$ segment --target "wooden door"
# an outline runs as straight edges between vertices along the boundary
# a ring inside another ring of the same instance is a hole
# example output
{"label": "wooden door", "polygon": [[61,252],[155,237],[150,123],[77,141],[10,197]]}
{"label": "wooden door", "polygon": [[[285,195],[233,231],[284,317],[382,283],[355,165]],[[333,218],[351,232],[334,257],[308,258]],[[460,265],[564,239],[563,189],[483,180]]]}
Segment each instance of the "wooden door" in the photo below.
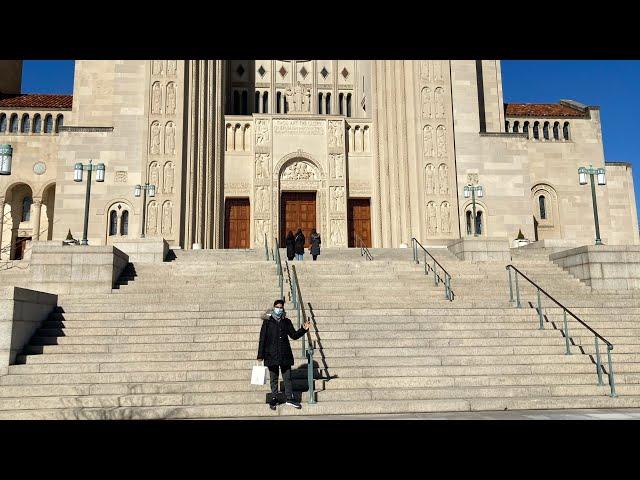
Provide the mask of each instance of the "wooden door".
{"label": "wooden door", "polygon": [[227,198],[225,204],[225,237],[224,244],[225,248],[234,249],[246,249],[250,248],[250,204],[248,198]]}
{"label": "wooden door", "polygon": [[291,231],[295,234],[298,229],[302,229],[305,239],[305,247],[310,246],[310,235],[313,228],[317,229],[316,222],[316,192],[283,192],[281,202],[281,217],[280,240],[282,246],[284,246],[287,233]]}
{"label": "wooden door", "polygon": [[356,234],[361,238],[367,248],[371,248],[371,226],[370,203],[370,199],[348,199],[348,223],[349,247],[360,247],[359,242],[356,242]]}

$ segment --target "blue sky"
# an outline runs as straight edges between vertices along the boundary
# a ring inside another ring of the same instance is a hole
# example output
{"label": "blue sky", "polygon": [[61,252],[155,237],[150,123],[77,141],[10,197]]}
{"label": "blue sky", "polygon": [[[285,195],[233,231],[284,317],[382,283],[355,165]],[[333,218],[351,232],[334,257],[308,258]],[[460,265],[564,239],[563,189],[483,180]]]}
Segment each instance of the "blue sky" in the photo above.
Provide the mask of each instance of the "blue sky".
{"label": "blue sky", "polygon": [[[529,102],[552,103],[562,99],[573,99],[585,104],[600,106],[605,156],[608,161],[627,161],[633,163],[636,201],[640,207],[640,142],[635,142],[640,108],[640,61],[522,61],[511,60],[502,62],[503,89],[505,102]],[[73,93],[73,61],[25,61],[23,67],[23,93]]]}

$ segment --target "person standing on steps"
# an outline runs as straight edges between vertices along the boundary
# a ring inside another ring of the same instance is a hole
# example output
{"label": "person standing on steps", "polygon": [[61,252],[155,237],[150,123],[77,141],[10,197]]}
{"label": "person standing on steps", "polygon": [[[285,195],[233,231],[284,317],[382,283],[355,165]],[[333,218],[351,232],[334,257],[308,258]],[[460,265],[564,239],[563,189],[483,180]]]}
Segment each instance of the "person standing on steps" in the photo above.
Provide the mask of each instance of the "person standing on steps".
{"label": "person standing on steps", "polygon": [[305,238],[305,237],[300,227],[297,231],[295,238],[295,256],[296,260],[303,261]]}
{"label": "person standing on steps", "polygon": [[319,234],[317,233],[315,228],[313,228],[310,237],[311,246],[310,247],[310,253],[313,257],[313,261],[316,261],[317,257],[320,253],[320,249],[321,239]]}
{"label": "person standing on steps", "polygon": [[279,389],[279,369],[283,376],[286,400],[286,404],[300,410],[301,404],[294,399],[291,378],[291,368],[294,364],[294,359],[288,337],[294,340],[301,338],[311,328],[308,318],[299,330],[295,330],[290,319],[286,317],[283,300],[276,300],[272,311],[262,315],[263,322],[260,333],[257,360],[264,361],[264,365],[270,370],[270,384],[272,397],[269,403],[271,410],[276,410],[277,396]]}
{"label": "person standing on steps", "polygon": [[289,261],[293,261],[295,254],[295,238],[292,231],[289,231],[285,240],[286,247],[287,251],[287,257]]}

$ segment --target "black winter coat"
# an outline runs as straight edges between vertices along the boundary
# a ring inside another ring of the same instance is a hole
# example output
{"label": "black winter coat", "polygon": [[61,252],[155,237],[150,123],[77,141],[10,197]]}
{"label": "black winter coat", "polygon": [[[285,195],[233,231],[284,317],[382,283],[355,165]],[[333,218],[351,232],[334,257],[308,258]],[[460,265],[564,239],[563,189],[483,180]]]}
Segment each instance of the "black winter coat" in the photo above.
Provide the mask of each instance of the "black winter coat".
{"label": "black winter coat", "polygon": [[291,320],[285,317],[278,322],[271,315],[268,318],[264,319],[260,333],[260,336],[257,359],[264,359],[264,365],[268,367],[275,366],[294,366],[294,359],[288,336],[295,341],[305,335],[306,331],[302,326],[297,332],[294,328]]}
{"label": "black winter coat", "polygon": [[311,245],[310,252],[313,255],[319,255],[320,253],[320,249],[321,239],[319,234],[315,234],[315,235],[312,234],[310,238]]}
{"label": "black winter coat", "polygon": [[295,239],[293,238],[288,238],[287,236],[286,242],[287,256],[288,260],[293,260],[295,255]]}
{"label": "black winter coat", "polygon": [[304,254],[304,250],[305,238],[304,234],[297,234],[295,238],[295,253],[298,254]]}

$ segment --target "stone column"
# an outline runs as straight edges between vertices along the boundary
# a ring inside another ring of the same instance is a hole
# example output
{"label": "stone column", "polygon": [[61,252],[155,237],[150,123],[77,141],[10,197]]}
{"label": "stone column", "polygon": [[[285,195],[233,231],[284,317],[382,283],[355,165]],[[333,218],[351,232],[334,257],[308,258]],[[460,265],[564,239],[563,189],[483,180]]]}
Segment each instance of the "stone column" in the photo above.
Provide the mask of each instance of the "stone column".
{"label": "stone column", "polygon": [[5,202],[3,197],[1,200],[0,198],[0,259],[2,259],[2,240],[4,224],[4,212]]}
{"label": "stone column", "polygon": [[42,199],[34,199],[33,202],[34,215],[33,228],[33,235],[34,240],[38,241],[40,237],[40,221],[41,213]]}

